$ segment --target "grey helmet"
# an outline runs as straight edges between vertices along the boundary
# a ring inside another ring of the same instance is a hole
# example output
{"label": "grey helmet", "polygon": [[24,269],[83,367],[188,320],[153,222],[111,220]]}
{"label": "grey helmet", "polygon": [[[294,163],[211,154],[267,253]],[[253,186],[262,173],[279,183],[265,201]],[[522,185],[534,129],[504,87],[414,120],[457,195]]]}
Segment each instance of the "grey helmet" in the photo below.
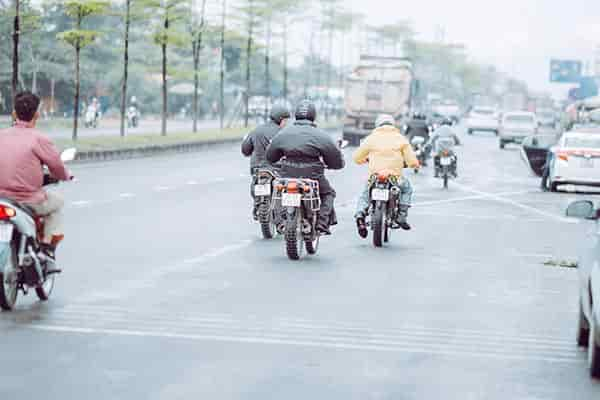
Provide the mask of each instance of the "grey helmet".
{"label": "grey helmet", "polygon": [[282,120],[287,119],[289,119],[291,115],[287,107],[276,105],[271,110],[270,114],[270,118],[275,124],[280,125]]}
{"label": "grey helmet", "polygon": [[308,120],[312,122],[316,121],[316,107],[310,100],[306,99],[301,101],[297,106],[295,112],[295,116],[296,120]]}

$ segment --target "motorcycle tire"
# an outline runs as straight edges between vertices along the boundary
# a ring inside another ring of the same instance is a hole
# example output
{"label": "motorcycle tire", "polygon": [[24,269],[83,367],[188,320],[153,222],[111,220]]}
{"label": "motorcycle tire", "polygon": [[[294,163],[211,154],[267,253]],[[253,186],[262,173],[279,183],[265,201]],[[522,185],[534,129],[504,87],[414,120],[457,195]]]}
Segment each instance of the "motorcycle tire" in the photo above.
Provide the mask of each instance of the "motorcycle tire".
{"label": "motorcycle tire", "polygon": [[18,284],[16,281],[12,282],[7,281],[7,280],[11,274],[16,273],[17,263],[17,258],[15,249],[11,245],[10,250],[6,263],[0,270],[0,308],[7,311],[13,310],[18,296]]}
{"label": "motorcycle tire", "polygon": [[50,275],[46,276],[43,283],[35,288],[36,296],[42,301],[47,301],[49,298],[53,290],[55,282],[55,273]]}
{"label": "motorcycle tire", "polygon": [[382,247],[382,241],[385,227],[384,226],[385,205],[381,202],[377,202],[377,203],[373,211],[372,221],[373,233],[373,245],[376,247]]}
{"label": "motorcycle tire", "polygon": [[[600,344],[597,339],[598,334],[597,333],[599,328],[597,323],[592,316],[590,323],[590,327],[588,343],[588,365],[591,378],[600,379]],[[594,315],[593,312],[592,310],[592,315]]]}
{"label": "motorcycle tire", "polygon": [[264,239],[271,239],[275,236],[276,230],[272,213],[268,201],[259,205],[258,212],[258,216],[261,228],[262,235]]}
{"label": "motorcycle tire", "polygon": [[299,260],[301,256],[304,247],[303,238],[301,230],[301,226],[299,218],[300,212],[298,209],[295,213],[288,214],[288,218],[284,235],[286,244],[286,252],[289,259],[294,260]]}

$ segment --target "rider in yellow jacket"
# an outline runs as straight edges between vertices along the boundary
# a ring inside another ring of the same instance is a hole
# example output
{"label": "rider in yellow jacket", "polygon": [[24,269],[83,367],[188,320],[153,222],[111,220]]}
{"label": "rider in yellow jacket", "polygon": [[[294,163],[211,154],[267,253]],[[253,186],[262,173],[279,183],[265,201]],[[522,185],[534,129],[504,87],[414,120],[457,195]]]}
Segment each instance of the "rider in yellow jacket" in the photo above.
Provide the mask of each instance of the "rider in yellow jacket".
{"label": "rider in yellow jacket", "polygon": [[[410,181],[403,176],[405,166],[412,169],[419,168],[420,164],[408,140],[395,125],[394,117],[387,115],[379,115],[376,121],[376,128],[362,143],[353,156],[353,160],[359,165],[369,163],[369,176],[380,174],[395,176],[400,193],[398,219],[393,227],[408,230],[412,229],[407,220],[408,210],[411,205],[413,190]],[[365,239],[368,233],[365,222],[365,218],[369,207],[369,194],[370,184],[367,183],[357,202],[357,207],[355,216],[359,235]]]}

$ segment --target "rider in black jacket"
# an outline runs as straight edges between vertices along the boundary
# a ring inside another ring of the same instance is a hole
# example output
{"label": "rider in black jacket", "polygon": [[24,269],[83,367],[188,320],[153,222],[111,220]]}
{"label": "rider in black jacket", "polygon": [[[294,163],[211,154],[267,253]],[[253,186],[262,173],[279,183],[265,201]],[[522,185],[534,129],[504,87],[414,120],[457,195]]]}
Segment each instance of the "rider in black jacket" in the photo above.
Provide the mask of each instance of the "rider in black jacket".
{"label": "rider in black jacket", "polygon": [[[290,112],[286,107],[280,106],[274,106],[270,113],[270,119],[264,124],[257,127],[244,138],[241,147],[242,154],[247,157],[251,157],[250,165],[251,181],[251,195],[254,199],[254,187],[256,183],[256,173],[261,168],[266,168],[277,169],[275,165],[270,164],[265,158],[266,150],[272,140],[286,124],[290,116]],[[252,215],[256,219],[258,218],[257,211],[257,204],[254,204]]]}
{"label": "rider in black jacket", "polygon": [[334,204],[336,193],[325,176],[324,172],[325,168],[332,169],[342,169],[345,165],[342,153],[332,138],[325,132],[317,128],[314,122],[316,118],[316,110],[314,104],[307,100],[303,100],[297,107],[295,114],[296,122],[282,130],[272,141],[267,150],[266,159],[273,164],[281,160],[281,173],[283,177],[315,179],[319,182],[321,202],[317,229],[322,234],[330,235],[329,227],[337,223],[335,215]]}

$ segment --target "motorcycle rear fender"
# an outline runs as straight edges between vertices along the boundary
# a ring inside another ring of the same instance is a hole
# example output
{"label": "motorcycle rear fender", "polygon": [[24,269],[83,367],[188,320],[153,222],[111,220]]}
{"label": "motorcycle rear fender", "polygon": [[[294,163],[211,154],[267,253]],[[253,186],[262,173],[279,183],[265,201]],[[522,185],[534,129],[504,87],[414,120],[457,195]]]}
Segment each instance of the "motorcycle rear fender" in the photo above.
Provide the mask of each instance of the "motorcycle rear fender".
{"label": "motorcycle rear fender", "polygon": [[5,265],[8,259],[8,257],[10,253],[10,249],[11,243],[0,243],[0,268],[4,268]]}

